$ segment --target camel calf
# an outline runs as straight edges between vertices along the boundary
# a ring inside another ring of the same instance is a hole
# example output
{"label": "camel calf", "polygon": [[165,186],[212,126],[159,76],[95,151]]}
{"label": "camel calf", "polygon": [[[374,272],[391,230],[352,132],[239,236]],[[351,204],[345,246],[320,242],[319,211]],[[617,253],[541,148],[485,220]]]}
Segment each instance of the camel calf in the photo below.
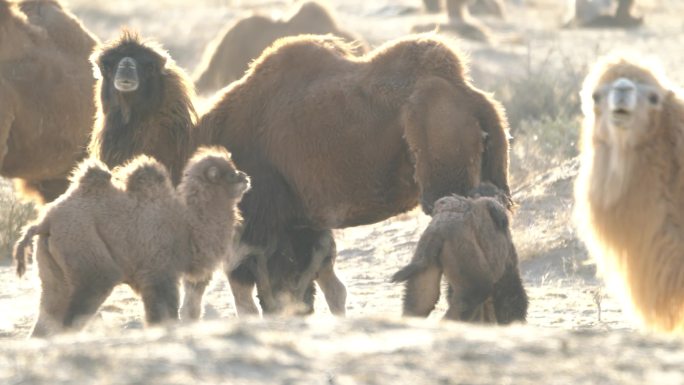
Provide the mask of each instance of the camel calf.
{"label": "camel calf", "polygon": [[[24,235],[15,248],[18,275],[24,274],[25,250],[34,235],[38,236],[35,251],[42,288],[39,316],[32,332],[32,336],[45,336],[69,329],[79,329],[97,310],[118,283],[126,283],[142,296],[148,325],[178,319],[179,297],[179,281],[181,277],[191,281],[204,281],[230,254],[235,225],[241,219],[236,206],[249,185],[249,178],[235,168],[227,151],[220,149],[200,149],[185,168],[180,185],[174,190],[167,170],[157,160],[140,155],[114,174],[121,180],[113,182],[111,172],[95,159],[83,162],[73,176],[71,185],[64,195],[44,208],[38,221],[25,229]],[[227,263],[238,263],[228,258]]]}
{"label": "camel calf", "polygon": [[392,282],[406,282],[403,315],[426,317],[434,308],[439,298],[441,275],[445,273],[449,286],[449,308],[444,318],[454,320],[495,322],[502,324],[525,320],[528,303],[527,296],[519,274],[517,255],[510,234],[508,216],[505,208],[495,199],[488,197],[468,198],[455,195],[441,198],[435,204],[432,221],[420,239],[411,263],[392,276]]}

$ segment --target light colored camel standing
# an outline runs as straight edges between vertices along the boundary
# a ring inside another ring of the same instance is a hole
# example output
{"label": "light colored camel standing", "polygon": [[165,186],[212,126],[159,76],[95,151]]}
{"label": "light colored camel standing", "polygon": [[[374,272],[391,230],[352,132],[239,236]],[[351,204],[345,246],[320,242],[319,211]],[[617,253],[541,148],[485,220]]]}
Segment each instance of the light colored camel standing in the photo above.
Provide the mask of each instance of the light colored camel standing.
{"label": "light colored camel standing", "polygon": [[241,219],[236,206],[250,182],[245,173],[237,171],[225,149],[202,149],[189,160],[178,188],[174,190],[167,170],[157,160],[144,156],[136,157],[127,165],[117,171],[120,182],[114,181],[107,167],[93,160],[84,161],[74,176],[69,190],[58,199],[44,208],[38,221],[25,229],[24,236],[17,244],[15,256],[19,276],[24,272],[26,247],[37,234],[36,257],[42,288],[39,313],[32,336],[45,336],[69,329],[79,329],[97,310],[117,284],[125,283],[142,296],[148,325],[178,319],[180,277],[190,280],[206,280],[221,263],[239,263],[232,259],[232,244],[234,229]]}
{"label": "light colored camel standing", "polygon": [[609,283],[624,300],[628,308],[635,310],[646,326],[661,330],[684,332],[684,101],[681,95],[657,65],[640,59],[610,56],[597,63],[585,81],[582,93],[582,103],[585,116],[582,132],[581,149],[581,167],[576,183],[576,219],[579,232]]}

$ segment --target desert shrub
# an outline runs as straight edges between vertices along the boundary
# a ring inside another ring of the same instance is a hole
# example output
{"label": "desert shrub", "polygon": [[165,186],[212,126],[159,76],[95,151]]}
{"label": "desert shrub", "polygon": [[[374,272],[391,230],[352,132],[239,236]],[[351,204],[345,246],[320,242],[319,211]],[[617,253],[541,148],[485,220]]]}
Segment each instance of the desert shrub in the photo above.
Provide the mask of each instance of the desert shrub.
{"label": "desert shrub", "polygon": [[577,116],[581,114],[579,94],[583,79],[586,74],[586,65],[579,66],[573,63],[572,59],[556,53],[553,49],[539,62],[532,65],[532,60],[528,59],[524,74],[501,83],[495,93],[505,106],[512,133],[515,134],[526,122],[535,121],[554,121],[563,120]]}
{"label": "desert shrub", "polygon": [[10,182],[0,179],[0,262],[7,263],[11,260],[12,247],[18,236],[23,226],[36,215],[33,203],[25,203],[18,200]]}
{"label": "desert shrub", "polygon": [[514,183],[524,182],[529,177],[545,171],[578,154],[577,146],[581,119],[581,113],[579,93],[586,71],[586,64],[579,65],[575,63],[576,58],[565,55],[557,49],[550,49],[540,58],[532,59],[533,55],[529,51],[526,67],[521,75],[502,81],[495,91],[495,95],[505,106],[513,138],[511,148],[511,175]]}
{"label": "desert shrub", "polygon": [[546,171],[568,159],[575,157],[578,153],[578,145],[581,117],[577,115],[572,117],[564,116],[553,118],[542,118],[538,120],[524,120],[519,127],[511,145],[511,175],[514,185],[527,181],[530,177]]}

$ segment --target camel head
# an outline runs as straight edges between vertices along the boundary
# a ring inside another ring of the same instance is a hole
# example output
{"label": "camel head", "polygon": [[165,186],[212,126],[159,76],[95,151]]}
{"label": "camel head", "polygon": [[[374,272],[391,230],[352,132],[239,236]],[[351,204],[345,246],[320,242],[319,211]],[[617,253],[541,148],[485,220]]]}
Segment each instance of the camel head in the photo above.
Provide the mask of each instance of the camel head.
{"label": "camel head", "polygon": [[143,41],[138,35],[129,31],[124,31],[120,37],[96,50],[91,57],[95,77],[99,80],[100,101],[105,113],[115,110],[121,110],[124,121],[130,120],[132,115],[138,117],[142,114],[155,112],[161,105],[163,101],[165,79],[167,75],[167,68],[173,64],[168,54],[155,43]]}
{"label": "camel head", "polygon": [[218,147],[203,147],[197,150],[185,167],[181,183],[178,188],[185,200],[197,203],[209,202],[216,205],[225,204],[233,205],[234,200],[239,200],[250,187],[250,178],[243,172],[237,169],[231,158],[231,154],[223,148]]}
{"label": "camel head", "polygon": [[664,140],[668,141],[667,122],[670,106],[676,97],[669,82],[657,63],[620,56],[608,56],[597,63],[586,79],[581,93],[583,113],[585,117],[582,138],[582,151],[596,178],[591,184],[591,195],[594,204],[607,208],[616,202],[633,184],[633,176],[644,159],[640,152]]}
{"label": "camel head", "polygon": [[601,63],[599,69],[589,77],[582,95],[585,109],[585,115],[594,129],[594,137],[619,149],[625,150],[632,149],[654,137],[660,128],[663,105],[672,94],[665,86],[662,80],[658,78],[652,70],[623,58],[609,63]]}

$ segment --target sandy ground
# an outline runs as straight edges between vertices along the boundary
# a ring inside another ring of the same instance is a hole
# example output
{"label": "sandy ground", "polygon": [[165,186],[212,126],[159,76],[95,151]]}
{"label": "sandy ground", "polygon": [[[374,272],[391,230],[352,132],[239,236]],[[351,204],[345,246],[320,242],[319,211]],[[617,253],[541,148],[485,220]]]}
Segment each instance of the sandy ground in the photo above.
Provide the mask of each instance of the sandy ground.
{"label": "sandy ground", "polygon": [[[571,224],[572,183],[578,167],[577,159],[539,161],[531,171],[524,156],[512,156],[512,170],[528,168],[526,174],[514,174],[514,197],[519,206],[513,220],[515,241],[522,259],[521,268],[530,299],[528,324],[509,327],[483,327],[438,321],[445,308],[443,300],[428,321],[400,319],[402,287],[389,283],[388,277],[410,259],[417,240],[430,219],[417,210],[374,225],[336,231],[339,254],[337,269],[348,290],[348,319],[332,318],[321,296],[316,301],[316,314],[306,319],[237,320],[226,277],[217,274],[205,298],[204,321],[195,325],[166,329],[143,330],[141,303],[127,287],[118,288],[83,334],[46,341],[25,339],[36,313],[39,283],[33,266],[24,280],[15,277],[11,266],[0,266],[0,384],[180,384],[195,383],[278,384],[684,384],[684,346],[680,339],[641,332],[601,283]],[[684,74],[679,65],[684,57],[684,24],[678,16],[684,12],[684,3],[675,0],[645,1],[639,10],[647,14],[648,25],[637,31],[591,31],[559,30],[565,10],[556,0],[528,0],[524,5],[509,5],[507,20],[483,19],[498,37],[494,44],[460,43],[470,57],[474,82],[485,89],[495,89],[497,85],[541,68],[561,76],[568,73],[581,74],[599,56],[616,48],[627,48],[660,57],[672,78],[684,85]],[[99,4],[82,0],[66,2],[88,27],[104,40],[116,36],[120,25],[128,25],[162,42],[181,66],[192,72],[205,46],[227,22],[256,10],[279,16],[284,10],[282,2],[206,1],[198,3],[167,0],[155,3],[129,0]],[[373,46],[408,33],[414,23],[440,20],[446,16],[401,15],[402,8],[420,5],[417,1],[338,1],[330,2],[345,26],[365,36]],[[513,155],[525,152],[514,143]]]}

